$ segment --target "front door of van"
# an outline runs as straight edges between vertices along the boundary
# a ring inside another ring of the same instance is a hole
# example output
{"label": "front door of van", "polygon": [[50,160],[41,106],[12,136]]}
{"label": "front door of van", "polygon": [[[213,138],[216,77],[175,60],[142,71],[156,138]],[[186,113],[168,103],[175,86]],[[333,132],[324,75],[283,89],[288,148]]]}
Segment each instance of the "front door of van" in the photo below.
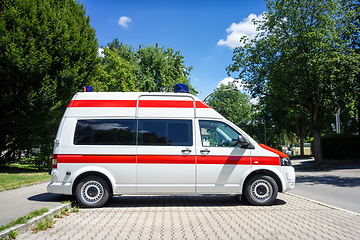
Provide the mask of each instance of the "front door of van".
{"label": "front door of van", "polygon": [[206,120],[198,120],[196,132],[197,136],[197,184],[196,193],[241,193],[241,185],[245,175],[251,168],[250,164],[251,150],[242,148],[237,145],[237,140],[240,133],[233,128],[228,124],[222,121]]}

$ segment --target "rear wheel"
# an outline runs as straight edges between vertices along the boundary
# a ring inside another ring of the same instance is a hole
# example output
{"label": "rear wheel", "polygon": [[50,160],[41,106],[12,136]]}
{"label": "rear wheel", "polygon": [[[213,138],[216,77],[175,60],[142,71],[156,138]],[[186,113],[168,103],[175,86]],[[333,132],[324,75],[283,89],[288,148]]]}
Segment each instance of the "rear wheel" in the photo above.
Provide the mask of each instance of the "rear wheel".
{"label": "rear wheel", "polygon": [[248,201],[250,203],[254,205],[263,205],[263,206],[272,204],[276,199],[278,192],[278,187],[275,181],[272,177],[265,175],[257,174],[259,175],[255,175],[249,179],[246,183],[244,191],[245,197]]}
{"label": "rear wheel", "polygon": [[103,178],[96,176],[89,176],[84,178],[80,181],[76,187],[76,198],[79,204],[80,204],[84,207],[90,207],[94,208],[103,206],[108,200],[109,198],[109,187],[105,180]]}

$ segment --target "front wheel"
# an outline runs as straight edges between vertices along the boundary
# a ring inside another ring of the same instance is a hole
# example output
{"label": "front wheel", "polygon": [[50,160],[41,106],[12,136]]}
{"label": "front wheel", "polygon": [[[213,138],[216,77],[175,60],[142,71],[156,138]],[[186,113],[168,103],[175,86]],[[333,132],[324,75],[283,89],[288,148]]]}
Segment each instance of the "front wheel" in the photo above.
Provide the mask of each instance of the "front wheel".
{"label": "front wheel", "polygon": [[245,197],[248,201],[250,203],[254,205],[260,205],[264,206],[272,204],[276,199],[278,192],[278,188],[277,184],[273,178],[269,176],[260,174],[252,176],[248,181],[247,181],[244,189],[244,193]]}
{"label": "front wheel", "polygon": [[109,189],[108,185],[104,179],[100,177],[96,176],[89,176],[84,178],[80,181],[76,187],[76,198],[79,203],[84,207],[88,207],[95,208],[103,206],[108,200],[109,198]]}

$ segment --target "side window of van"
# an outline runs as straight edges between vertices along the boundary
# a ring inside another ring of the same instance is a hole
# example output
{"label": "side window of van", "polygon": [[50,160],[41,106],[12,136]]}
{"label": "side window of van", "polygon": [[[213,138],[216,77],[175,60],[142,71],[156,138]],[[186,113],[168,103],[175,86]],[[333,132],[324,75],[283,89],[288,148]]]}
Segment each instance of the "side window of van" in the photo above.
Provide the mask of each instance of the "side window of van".
{"label": "side window of van", "polygon": [[74,144],[77,145],[136,145],[136,120],[116,119],[93,119],[91,120],[78,120],[76,127],[74,139]]}
{"label": "side window of van", "polygon": [[193,146],[192,125],[192,120],[179,120],[157,119],[139,119],[138,136],[139,140],[138,144],[141,145],[164,146]]}
{"label": "side window of van", "polygon": [[218,121],[209,121],[201,120],[199,121],[200,125],[201,137],[202,142],[202,146],[207,147],[205,146],[212,147],[232,147],[236,146],[239,133],[236,131],[231,127],[225,123]]}

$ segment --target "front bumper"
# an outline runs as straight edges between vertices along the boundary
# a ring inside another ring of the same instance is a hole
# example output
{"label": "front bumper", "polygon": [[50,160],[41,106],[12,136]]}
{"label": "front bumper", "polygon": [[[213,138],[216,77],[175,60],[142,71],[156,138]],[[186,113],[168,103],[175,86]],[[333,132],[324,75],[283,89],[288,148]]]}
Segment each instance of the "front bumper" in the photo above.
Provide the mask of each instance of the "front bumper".
{"label": "front bumper", "polygon": [[283,192],[286,192],[292,190],[290,189],[294,189],[295,185],[295,181],[296,177],[295,175],[295,171],[293,167],[289,168],[288,168],[286,172],[286,179],[284,189],[283,187]]}

